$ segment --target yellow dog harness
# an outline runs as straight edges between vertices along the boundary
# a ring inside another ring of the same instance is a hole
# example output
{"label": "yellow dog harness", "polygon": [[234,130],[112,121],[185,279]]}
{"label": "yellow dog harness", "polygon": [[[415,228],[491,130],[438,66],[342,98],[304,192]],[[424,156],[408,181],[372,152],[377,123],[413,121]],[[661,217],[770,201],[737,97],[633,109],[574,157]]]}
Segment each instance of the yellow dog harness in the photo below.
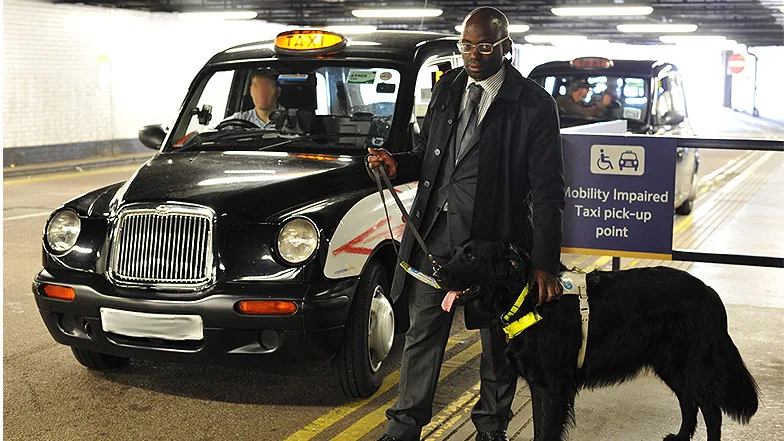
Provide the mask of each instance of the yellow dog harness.
{"label": "yellow dog harness", "polygon": [[[578,295],[580,299],[580,308],[582,327],[582,344],[578,356],[577,368],[583,367],[587,344],[589,317],[589,309],[587,291],[586,275],[584,271],[576,267],[560,275],[560,281],[564,289],[563,295]],[[509,311],[502,316],[503,330],[506,335],[508,340],[510,340],[541,320],[543,319],[536,310],[530,312],[514,322],[509,322],[519,309],[529,293],[528,285],[526,285]]]}

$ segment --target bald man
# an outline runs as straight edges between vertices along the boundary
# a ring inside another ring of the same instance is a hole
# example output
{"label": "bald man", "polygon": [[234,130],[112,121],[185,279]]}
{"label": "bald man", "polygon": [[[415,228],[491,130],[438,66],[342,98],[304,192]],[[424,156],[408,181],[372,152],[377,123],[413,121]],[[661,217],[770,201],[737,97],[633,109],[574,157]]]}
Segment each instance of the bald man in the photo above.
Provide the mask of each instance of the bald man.
{"label": "bald man", "polygon": [[[560,269],[561,226],[564,203],[564,185],[560,130],[555,102],[549,94],[534,82],[523,77],[504,57],[513,49],[506,16],[495,8],[481,7],[468,14],[458,47],[462,53],[464,68],[446,72],[435,86],[417,145],[412,151],[393,155],[382,149],[371,149],[367,159],[370,168],[383,165],[397,183],[419,180],[418,189],[409,220],[420,232],[432,254],[442,263],[450,258],[454,247],[470,237],[489,236],[512,242],[530,254],[534,268],[530,281],[538,284],[539,303],[552,301],[562,296],[562,288],[556,275]],[[452,308],[440,306],[447,293],[420,282],[398,268],[394,277],[391,292],[392,299],[407,298],[410,320],[403,351],[398,401],[387,411],[388,424],[382,441],[411,441],[420,439],[421,429],[431,420],[433,400],[454,313]],[[507,441],[506,429],[512,416],[511,405],[516,386],[517,375],[504,356],[506,342],[497,317],[487,316],[467,304],[465,312],[466,327],[479,330],[482,344],[480,398],[472,410],[471,418],[477,429],[477,441]],[[410,233],[406,230],[400,248],[400,258],[423,270],[431,267]]]}

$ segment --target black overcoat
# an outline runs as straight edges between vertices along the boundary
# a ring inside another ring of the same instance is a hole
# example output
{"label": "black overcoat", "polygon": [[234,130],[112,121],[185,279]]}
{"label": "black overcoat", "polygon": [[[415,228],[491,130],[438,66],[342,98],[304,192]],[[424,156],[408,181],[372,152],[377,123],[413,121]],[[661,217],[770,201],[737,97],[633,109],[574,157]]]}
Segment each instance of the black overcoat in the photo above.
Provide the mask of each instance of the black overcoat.
{"label": "black overcoat", "polygon": [[[553,98],[539,85],[521,75],[509,62],[505,61],[506,76],[499,92],[483,119],[478,143],[479,157],[475,200],[471,222],[470,236],[493,236],[515,243],[530,254],[534,268],[557,274],[560,266],[560,251],[562,236],[562,219],[565,193],[562,148],[557,109]],[[397,164],[396,184],[419,180],[417,194],[412,206],[410,222],[420,231],[428,231],[432,225],[423,225],[423,219],[433,220],[434,216],[423,216],[434,188],[434,183],[444,155],[440,153],[448,147],[453,125],[458,119],[460,102],[467,83],[467,74],[462,67],[445,73],[434,87],[430,103],[420,131],[419,141],[412,151],[394,154]],[[390,296],[396,301],[410,287],[414,280],[397,265]],[[408,261],[417,244],[413,235],[405,230],[400,249],[400,259]],[[487,319],[468,309],[466,313],[466,325],[470,328],[487,327]]]}

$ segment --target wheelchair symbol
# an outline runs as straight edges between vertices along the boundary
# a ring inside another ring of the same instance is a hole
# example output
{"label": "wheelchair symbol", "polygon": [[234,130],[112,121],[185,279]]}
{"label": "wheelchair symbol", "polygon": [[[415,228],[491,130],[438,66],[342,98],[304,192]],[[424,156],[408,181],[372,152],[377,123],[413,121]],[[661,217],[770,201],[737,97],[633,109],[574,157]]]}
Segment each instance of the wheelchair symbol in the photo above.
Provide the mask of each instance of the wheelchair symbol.
{"label": "wheelchair symbol", "polygon": [[597,167],[601,170],[606,170],[611,169],[612,171],[613,167],[611,160],[610,162],[609,156],[604,154],[604,149],[600,149],[600,157],[597,161]]}

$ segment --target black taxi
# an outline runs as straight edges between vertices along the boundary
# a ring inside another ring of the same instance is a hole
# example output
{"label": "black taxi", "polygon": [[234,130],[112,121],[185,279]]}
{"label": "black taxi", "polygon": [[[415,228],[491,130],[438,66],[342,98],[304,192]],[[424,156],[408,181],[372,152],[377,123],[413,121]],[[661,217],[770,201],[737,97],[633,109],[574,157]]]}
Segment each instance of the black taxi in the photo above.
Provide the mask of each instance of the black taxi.
{"label": "black taxi", "polygon": [[[381,368],[390,350],[395,332],[407,326],[405,312],[392,305],[387,295],[396,259],[393,241],[400,241],[404,227],[402,217],[389,193],[386,198],[393,237],[389,233],[380,197],[364,166],[367,146],[383,146],[394,151],[411,149],[429,101],[431,89],[442,73],[461,62],[454,36],[412,32],[380,32],[349,37],[321,30],[300,30],[281,33],[273,40],[236,46],[214,55],[194,78],[172,130],[156,125],[140,129],[140,141],[158,152],[124,182],[100,188],[66,202],[49,216],[43,237],[43,268],[33,282],[33,292],[45,325],[55,340],[70,347],[76,359],[87,368],[100,370],[123,366],[133,359],[202,363],[244,361],[259,365],[331,360],[335,379],[348,396],[370,396],[381,384]],[[278,107],[264,128],[235,116],[256,107],[249,93],[254,71],[275,71]],[[417,190],[416,181],[394,188],[409,208]]]}
{"label": "black taxi", "polygon": [[[544,87],[555,99],[558,105],[561,127],[565,128],[602,121],[626,120],[628,132],[635,134],[678,136],[694,136],[687,113],[683,79],[676,66],[670,63],[652,60],[623,60],[593,57],[582,57],[567,61],[554,61],[539,65],[530,72],[529,77]],[[678,147],[676,160],[675,209],[677,214],[690,214],[696,195],[698,179],[699,153],[697,149]]]}

